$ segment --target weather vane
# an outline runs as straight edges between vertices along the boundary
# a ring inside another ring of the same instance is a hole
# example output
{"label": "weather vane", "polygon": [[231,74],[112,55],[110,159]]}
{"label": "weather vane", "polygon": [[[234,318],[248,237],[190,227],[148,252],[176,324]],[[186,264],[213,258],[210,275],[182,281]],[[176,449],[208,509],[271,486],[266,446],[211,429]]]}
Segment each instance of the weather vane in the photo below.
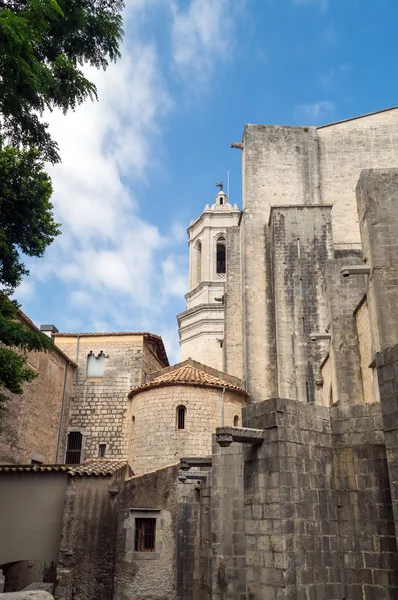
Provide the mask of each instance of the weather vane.
{"label": "weather vane", "polygon": [[219,187],[220,188],[220,192],[223,191],[223,183],[220,181],[216,183],[216,187]]}

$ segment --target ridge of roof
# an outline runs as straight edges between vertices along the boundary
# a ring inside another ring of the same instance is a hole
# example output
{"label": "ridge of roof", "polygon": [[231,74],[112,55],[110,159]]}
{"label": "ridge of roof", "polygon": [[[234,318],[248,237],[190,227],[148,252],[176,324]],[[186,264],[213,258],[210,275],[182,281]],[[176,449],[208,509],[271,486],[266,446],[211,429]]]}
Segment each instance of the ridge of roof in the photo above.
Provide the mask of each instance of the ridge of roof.
{"label": "ridge of roof", "polygon": [[62,472],[73,476],[78,475],[82,476],[84,475],[105,476],[110,475],[123,468],[129,466],[126,460],[100,458],[90,458],[83,463],[75,465],[59,464],[48,464],[39,465],[35,464],[23,465],[16,464],[6,465],[0,465],[0,473],[39,472]]}
{"label": "ridge of roof", "polygon": [[204,371],[189,363],[189,359],[184,363],[177,364],[175,369],[170,368],[164,373],[159,375],[150,381],[135,388],[129,393],[129,398],[142,391],[164,386],[177,385],[187,385],[203,387],[224,388],[230,390],[249,396],[248,392],[242,388],[218,377]]}

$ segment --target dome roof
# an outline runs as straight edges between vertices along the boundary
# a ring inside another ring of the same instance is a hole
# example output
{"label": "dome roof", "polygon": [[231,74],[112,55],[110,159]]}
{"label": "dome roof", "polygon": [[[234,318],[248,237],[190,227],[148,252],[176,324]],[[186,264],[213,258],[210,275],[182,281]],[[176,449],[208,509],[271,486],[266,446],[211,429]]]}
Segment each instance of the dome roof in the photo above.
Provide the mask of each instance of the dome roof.
{"label": "dome roof", "polygon": [[160,375],[151,381],[133,389],[129,395],[130,398],[139,392],[158,387],[176,385],[185,385],[218,388],[223,388],[237,392],[249,396],[248,392],[242,388],[227,382],[222,379],[201,370],[189,364],[179,364],[177,368]]}

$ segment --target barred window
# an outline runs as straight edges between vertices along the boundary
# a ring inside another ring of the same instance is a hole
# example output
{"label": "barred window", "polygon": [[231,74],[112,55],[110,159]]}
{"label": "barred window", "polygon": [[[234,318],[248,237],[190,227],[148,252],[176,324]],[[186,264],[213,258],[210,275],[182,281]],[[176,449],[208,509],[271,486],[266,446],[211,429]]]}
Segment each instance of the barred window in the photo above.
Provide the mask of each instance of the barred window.
{"label": "barred window", "polygon": [[77,431],[72,431],[68,433],[66,454],[65,461],[66,464],[81,464],[81,459],[83,440],[83,436],[81,432]]}
{"label": "barred window", "polygon": [[156,522],[156,518],[135,518],[135,551],[140,552],[154,552],[155,550]]}

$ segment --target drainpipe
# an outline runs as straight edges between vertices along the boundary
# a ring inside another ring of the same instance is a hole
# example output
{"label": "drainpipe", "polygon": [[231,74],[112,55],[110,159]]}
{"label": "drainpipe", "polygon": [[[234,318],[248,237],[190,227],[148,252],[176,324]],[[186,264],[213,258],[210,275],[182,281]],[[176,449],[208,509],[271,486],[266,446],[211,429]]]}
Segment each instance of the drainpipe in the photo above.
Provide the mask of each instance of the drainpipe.
{"label": "drainpipe", "polygon": [[224,425],[224,401],[225,389],[225,385],[222,390],[222,407],[221,416],[222,428]]}
{"label": "drainpipe", "polygon": [[61,443],[62,431],[64,412],[66,393],[67,382],[68,370],[70,364],[69,360],[66,365],[65,372],[63,388],[63,393],[61,411],[59,426],[58,439],[56,457],[55,463],[58,464],[60,448]]}

